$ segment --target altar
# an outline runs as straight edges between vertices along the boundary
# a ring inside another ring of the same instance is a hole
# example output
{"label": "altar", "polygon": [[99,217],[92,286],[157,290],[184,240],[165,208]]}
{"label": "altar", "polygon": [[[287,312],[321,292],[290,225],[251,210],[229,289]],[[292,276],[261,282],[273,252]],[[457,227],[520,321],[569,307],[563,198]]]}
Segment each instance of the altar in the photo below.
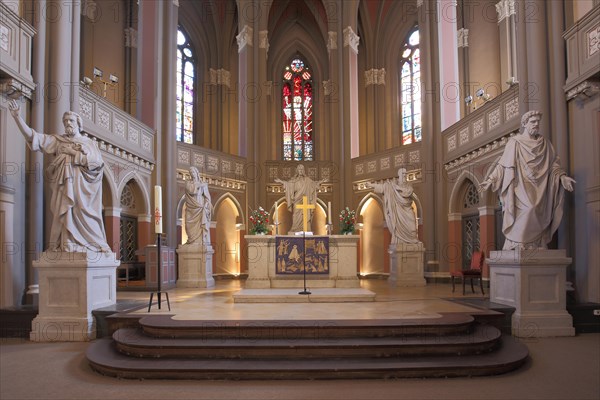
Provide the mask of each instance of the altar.
{"label": "altar", "polygon": [[359,235],[300,236],[294,235],[246,235],[248,264],[248,278],[244,287],[251,289],[280,288],[303,288],[304,271],[306,270],[306,286],[312,288],[360,288],[357,266],[358,258],[357,248]]}

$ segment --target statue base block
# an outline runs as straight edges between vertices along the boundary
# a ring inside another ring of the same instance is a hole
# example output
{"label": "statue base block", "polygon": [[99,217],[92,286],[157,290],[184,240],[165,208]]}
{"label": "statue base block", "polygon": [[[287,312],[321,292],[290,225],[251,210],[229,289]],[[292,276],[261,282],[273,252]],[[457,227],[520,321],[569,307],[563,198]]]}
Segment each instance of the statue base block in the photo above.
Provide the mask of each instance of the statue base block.
{"label": "statue base block", "polygon": [[87,341],[95,339],[96,335],[94,319],[92,315],[92,310],[116,304],[116,269],[120,264],[114,253],[78,252],[52,252],[48,251],[41,254],[40,259],[33,262],[33,266],[37,269],[39,277],[39,313],[32,323],[32,330],[30,334],[30,340],[37,342],[68,341]]}
{"label": "statue base block", "polygon": [[572,322],[572,317],[566,310],[566,269],[571,263],[573,259],[566,257],[566,250],[554,250],[535,249],[527,250],[492,251],[486,261],[490,268],[490,301],[515,307],[515,312],[512,317],[512,335],[519,337],[536,337],[575,336],[575,331]]}
{"label": "statue base block", "polygon": [[424,257],[425,249],[422,242],[416,243],[403,243],[391,244],[388,251],[390,255],[390,274],[388,281],[391,285],[399,287],[417,287],[426,285],[426,281],[424,277]]}
{"label": "statue base block", "polygon": [[187,244],[179,246],[177,250],[179,262],[179,278],[177,281],[177,287],[186,288],[205,288],[212,287],[216,284],[212,274],[212,260],[214,252],[211,245],[198,244]]}

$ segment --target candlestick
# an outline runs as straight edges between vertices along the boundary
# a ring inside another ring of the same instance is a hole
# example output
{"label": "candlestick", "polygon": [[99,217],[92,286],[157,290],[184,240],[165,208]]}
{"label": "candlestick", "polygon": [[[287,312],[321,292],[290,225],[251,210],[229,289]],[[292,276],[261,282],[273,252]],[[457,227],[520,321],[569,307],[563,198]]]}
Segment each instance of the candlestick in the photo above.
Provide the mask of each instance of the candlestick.
{"label": "candlestick", "polygon": [[163,217],[162,210],[162,190],[161,186],[156,185],[154,188],[155,202],[154,216],[155,222],[155,234],[163,234],[162,225],[162,221]]}
{"label": "candlestick", "polygon": [[332,224],[331,211],[331,202],[328,202],[328,224]]}

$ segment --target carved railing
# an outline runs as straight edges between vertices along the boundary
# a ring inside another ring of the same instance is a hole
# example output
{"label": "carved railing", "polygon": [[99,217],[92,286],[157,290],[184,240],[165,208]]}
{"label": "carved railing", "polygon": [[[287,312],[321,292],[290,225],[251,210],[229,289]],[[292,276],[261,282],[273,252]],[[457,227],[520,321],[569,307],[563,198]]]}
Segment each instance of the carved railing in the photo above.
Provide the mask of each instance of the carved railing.
{"label": "carved railing", "polygon": [[201,175],[208,181],[209,185],[235,191],[241,191],[245,190],[247,181],[252,180],[256,172],[254,166],[248,165],[245,158],[185,143],[177,143],[177,159],[178,179],[182,179],[188,175],[188,171],[191,166],[197,167]]}
{"label": "carved railing", "polygon": [[469,158],[480,153],[486,147],[498,142],[511,133],[519,129],[520,122],[518,96],[518,83],[497,97],[487,102],[453,125],[442,132],[443,159],[446,166],[457,163],[461,159]]}
{"label": "carved railing", "polygon": [[79,86],[79,98],[80,114],[83,118],[84,132],[96,138],[99,142],[100,149],[108,152],[128,161],[152,170],[155,163],[154,149],[155,137],[155,131],[138,120],[90,90]]}
{"label": "carved railing", "polygon": [[600,6],[596,6],[573,26],[564,33],[567,55],[567,77],[565,87],[565,91],[567,96],[567,100],[580,96],[590,97],[599,91],[600,71]]}
{"label": "carved railing", "polygon": [[35,86],[32,75],[32,44],[35,33],[34,28],[21,18],[3,2],[0,2],[0,92],[10,95],[14,92],[18,92],[29,98]]}
{"label": "carved railing", "polygon": [[422,161],[421,151],[422,143],[418,142],[412,144],[398,147],[352,159],[352,179],[356,187],[356,182],[363,182],[379,180],[398,176],[398,168],[405,167],[411,171],[407,178],[412,181],[419,179],[420,168],[416,168]]}
{"label": "carved railing", "polygon": [[303,165],[307,176],[314,180],[325,180],[318,190],[319,193],[331,193],[333,190],[333,182],[339,182],[339,170],[337,165],[329,161],[284,161],[270,160],[265,163],[265,172],[267,175],[267,193],[284,193],[283,185],[274,182],[276,178],[286,181],[293,177],[296,173],[296,169],[299,164]]}

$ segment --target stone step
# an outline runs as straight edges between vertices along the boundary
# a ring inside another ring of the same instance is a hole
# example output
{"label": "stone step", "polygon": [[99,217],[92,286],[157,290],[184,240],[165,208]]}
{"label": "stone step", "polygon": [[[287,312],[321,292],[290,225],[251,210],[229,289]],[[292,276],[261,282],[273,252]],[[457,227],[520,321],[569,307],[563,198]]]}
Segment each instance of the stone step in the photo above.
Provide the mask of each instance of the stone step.
{"label": "stone step", "polygon": [[311,339],[318,338],[325,339],[358,337],[362,338],[375,337],[439,336],[463,334],[469,333],[473,328],[474,317],[470,315],[459,313],[440,314],[440,318],[426,318],[383,320],[286,320],[277,321],[267,320],[210,320],[200,321],[178,320],[172,319],[170,315],[153,315],[141,318],[139,324],[146,335],[155,337],[172,338],[193,338],[204,339],[251,338],[296,339]]}
{"label": "stone step", "polygon": [[199,359],[164,358],[146,358],[130,357],[117,351],[115,342],[107,338],[97,340],[90,345],[86,354],[92,368],[102,374],[120,378],[143,379],[277,379],[330,379],[444,377],[475,376],[500,374],[516,369],[528,359],[528,351],[526,346],[510,337],[502,337],[495,351],[481,354],[454,356],[377,357],[369,358],[317,358],[296,360],[292,359]]}
{"label": "stone step", "polygon": [[470,333],[444,336],[373,337],[363,338],[354,337],[346,338],[324,337],[302,338],[274,338],[270,337],[252,338],[241,337],[237,338],[214,338],[202,339],[180,338],[175,339],[150,337],[146,335],[139,329],[120,329],[113,334],[117,350],[130,356],[163,358],[167,357],[180,358],[251,358],[255,359],[270,358],[285,358],[292,359],[335,357],[389,357],[435,355],[453,355],[485,353],[494,350],[501,335],[500,330],[488,325],[476,325]]}

